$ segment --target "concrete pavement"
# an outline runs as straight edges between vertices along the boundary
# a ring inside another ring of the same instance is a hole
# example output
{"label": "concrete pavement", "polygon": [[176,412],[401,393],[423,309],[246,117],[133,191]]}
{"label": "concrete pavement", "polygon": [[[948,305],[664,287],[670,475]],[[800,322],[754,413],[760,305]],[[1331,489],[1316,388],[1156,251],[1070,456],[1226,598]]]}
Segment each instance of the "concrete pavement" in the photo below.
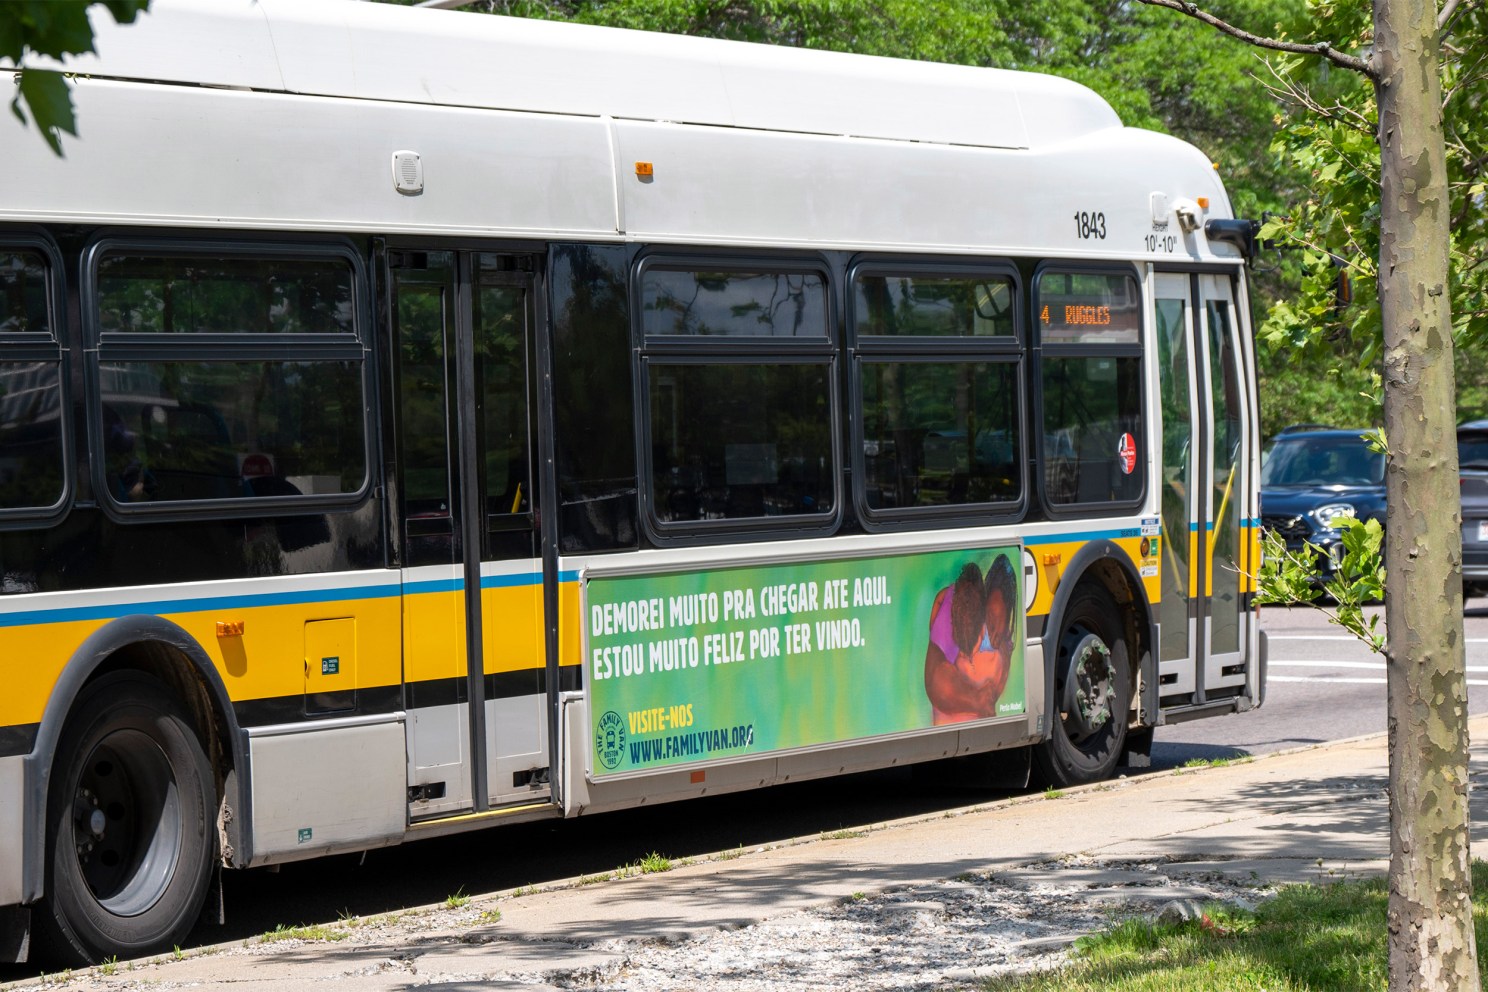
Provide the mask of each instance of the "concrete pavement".
{"label": "concrete pavement", "polygon": [[[189,953],[185,959],[121,965],[111,975],[72,976],[89,987],[153,985],[276,992],[331,980],[345,990],[404,989],[433,980],[450,989],[542,988],[502,977],[551,969],[603,968],[637,945],[679,941],[862,895],[988,872],[1011,877],[1048,870],[1047,863],[1073,855],[1104,862],[1174,862],[1189,874],[1211,870],[1240,880],[1291,881],[1385,872],[1389,855],[1385,737],[1378,735],[1272,755],[1223,767],[1183,769],[1076,789],[1056,797],[1032,796],[901,821],[759,849],[733,852],[661,873],[605,881],[575,880],[539,891],[483,895],[457,913],[440,906],[392,922],[362,921],[348,940],[231,945]],[[1487,716],[1471,720],[1473,783],[1488,775]],[[1488,790],[1473,790],[1474,849],[1482,850]],[[686,830],[689,805],[675,805],[678,830]],[[400,965],[416,957],[420,982]],[[1089,884],[1102,884],[1099,870]]]}

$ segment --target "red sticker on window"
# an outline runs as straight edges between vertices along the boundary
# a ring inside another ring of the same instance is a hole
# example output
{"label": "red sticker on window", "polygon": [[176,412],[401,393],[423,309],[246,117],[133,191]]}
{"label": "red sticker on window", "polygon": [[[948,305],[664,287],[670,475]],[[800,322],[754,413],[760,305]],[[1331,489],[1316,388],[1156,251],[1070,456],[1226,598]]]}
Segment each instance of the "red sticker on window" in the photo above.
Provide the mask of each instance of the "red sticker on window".
{"label": "red sticker on window", "polygon": [[1129,475],[1134,471],[1136,463],[1136,443],[1134,437],[1129,433],[1124,433],[1120,439],[1118,447],[1118,457],[1123,474]]}

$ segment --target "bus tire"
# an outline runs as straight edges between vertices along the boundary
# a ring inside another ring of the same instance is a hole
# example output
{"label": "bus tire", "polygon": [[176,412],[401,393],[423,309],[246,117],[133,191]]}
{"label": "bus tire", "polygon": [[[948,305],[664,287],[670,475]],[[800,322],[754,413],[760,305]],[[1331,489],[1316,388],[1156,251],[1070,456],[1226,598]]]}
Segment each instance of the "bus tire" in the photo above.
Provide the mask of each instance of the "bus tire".
{"label": "bus tire", "polygon": [[1058,788],[1098,781],[1110,777],[1123,753],[1131,688],[1129,652],[1118,608],[1108,593],[1098,585],[1085,585],[1074,593],[1065,611],[1055,650],[1051,727],[1048,739],[1034,747],[1033,762],[1036,776],[1047,785]]}
{"label": "bus tire", "polygon": [[61,734],[48,792],[46,899],[37,920],[38,937],[50,956],[74,964],[96,963],[111,957],[132,958],[169,949],[182,943],[198,919],[207,894],[216,842],[214,826],[215,791],[211,769],[188,712],[157,679],[137,671],[121,671],[105,675],[82,690]]}

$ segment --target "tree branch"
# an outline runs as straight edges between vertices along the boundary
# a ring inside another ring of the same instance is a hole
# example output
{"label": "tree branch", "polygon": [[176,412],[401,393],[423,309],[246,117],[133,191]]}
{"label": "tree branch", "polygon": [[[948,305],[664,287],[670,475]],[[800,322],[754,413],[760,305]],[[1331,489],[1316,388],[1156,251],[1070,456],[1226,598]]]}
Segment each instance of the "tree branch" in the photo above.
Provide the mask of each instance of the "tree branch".
{"label": "tree branch", "polygon": [[1301,107],[1326,120],[1356,131],[1377,140],[1377,124],[1365,115],[1336,100],[1332,107],[1325,107],[1316,101],[1308,90],[1300,86],[1286,76],[1267,58],[1257,55],[1277,82],[1276,86],[1258,78],[1261,85],[1281,102],[1290,102]]}
{"label": "tree branch", "polygon": [[1437,20],[1438,31],[1445,37],[1448,25],[1454,17],[1459,6],[1460,0],[1448,0],[1443,5]]}
{"label": "tree branch", "polygon": [[1456,93],[1464,91],[1475,92],[1475,86],[1481,78],[1479,70],[1488,60],[1488,53],[1481,55],[1469,67],[1463,68],[1460,64],[1456,65],[1458,70],[1454,84],[1445,90],[1442,100],[1443,109],[1449,104]]}
{"label": "tree branch", "polygon": [[1188,0],[1138,0],[1144,4],[1163,7],[1177,11],[1209,25],[1226,34],[1256,46],[1294,54],[1318,55],[1340,66],[1361,73],[1373,81],[1378,79],[1376,70],[1365,60],[1340,51],[1327,42],[1307,43],[1297,43],[1262,37],[1235,27],[1207,12]]}

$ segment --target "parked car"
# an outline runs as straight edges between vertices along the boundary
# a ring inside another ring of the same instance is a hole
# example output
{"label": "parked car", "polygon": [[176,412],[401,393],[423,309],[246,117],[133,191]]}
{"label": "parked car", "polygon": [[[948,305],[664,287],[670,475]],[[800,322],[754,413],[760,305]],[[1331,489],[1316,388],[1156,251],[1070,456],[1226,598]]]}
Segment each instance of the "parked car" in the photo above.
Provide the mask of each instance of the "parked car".
{"label": "parked car", "polygon": [[1464,596],[1488,594],[1488,419],[1463,423],[1458,429],[1458,451],[1461,486],[1463,566]]}
{"label": "parked car", "polygon": [[[1341,533],[1336,527],[1342,518],[1377,519],[1383,524],[1385,517],[1385,456],[1370,449],[1362,438],[1364,429],[1321,429],[1314,425],[1301,425],[1281,431],[1269,444],[1263,456],[1260,479],[1262,527],[1283,537],[1289,550],[1299,551],[1309,542],[1324,551],[1320,565],[1325,577],[1333,571],[1342,554]],[[1484,545],[1484,578],[1488,581],[1488,544]],[[1488,472],[1483,473],[1484,494],[1488,498]]]}

